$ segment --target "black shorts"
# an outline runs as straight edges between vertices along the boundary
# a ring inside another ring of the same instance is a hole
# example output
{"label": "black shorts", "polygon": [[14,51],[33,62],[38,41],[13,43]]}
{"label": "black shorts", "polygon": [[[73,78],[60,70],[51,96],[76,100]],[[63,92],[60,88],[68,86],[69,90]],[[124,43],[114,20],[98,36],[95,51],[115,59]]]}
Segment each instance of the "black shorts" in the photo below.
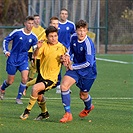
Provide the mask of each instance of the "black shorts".
{"label": "black shorts", "polygon": [[38,73],[37,80],[36,79],[36,84],[42,82],[43,82],[45,86],[45,90],[40,91],[38,94],[44,94],[44,92],[49,90],[52,89],[53,86],[55,86],[55,83],[52,81],[47,79],[43,79],[43,78],[40,73]]}

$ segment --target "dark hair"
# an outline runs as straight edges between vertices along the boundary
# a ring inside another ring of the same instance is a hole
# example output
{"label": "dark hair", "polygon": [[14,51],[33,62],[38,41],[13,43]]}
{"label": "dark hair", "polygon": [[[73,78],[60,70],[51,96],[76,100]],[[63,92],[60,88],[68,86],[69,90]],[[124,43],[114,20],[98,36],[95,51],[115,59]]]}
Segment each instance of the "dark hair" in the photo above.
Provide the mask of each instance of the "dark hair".
{"label": "dark hair", "polygon": [[39,17],[39,14],[34,14],[33,17]]}
{"label": "dark hair", "polygon": [[60,11],[60,12],[63,11],[63,10],[68,12],[69,11],[65,8],[62,8]]}
{"label": "dark hair", "polygon": [[34,17],[32,16],[28,16],[26,17],[24,22],[31,20],[34,20]]}
{"label": "dark hair", "polygon": [[88,29],[88,25],[86,21],[84,20],[79,20],[76,24],[76,29],[81,27],[85,28],[86,26]]}
{"label": "dark hair", "polygon": [[54,32],[58,33],[58,28],[57,30],[54,26],[50,26],[45,30],[46,36],[46,38],[49,34],[50,33]]}
{"label": "dark hair", "polygon": [[58,17],[54,16],[50,18],[50,24],[52,20],[59,20]]}

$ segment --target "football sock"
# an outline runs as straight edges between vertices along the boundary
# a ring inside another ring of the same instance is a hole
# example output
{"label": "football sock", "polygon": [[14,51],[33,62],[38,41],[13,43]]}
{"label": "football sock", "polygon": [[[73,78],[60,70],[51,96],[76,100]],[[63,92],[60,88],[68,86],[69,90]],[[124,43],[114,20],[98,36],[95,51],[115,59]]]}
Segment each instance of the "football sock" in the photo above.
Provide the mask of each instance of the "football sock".
{"label": "football sock", "polygon": [[34,79],[27,82],[26,85],[28,87],[34,85],[36,83],[36,79],[38,78],[34,78]]}
{"label": "football sock", "polygon": [[17,99],[21,99],[23,92],[26,87],[26,84],[20,83],[20,84],[18,92]]}
{"label": "football sock", "polygon": [[42,102],[38,102],[38,104],[41,109],[41,113],[45,113],[47,110],[46,104],[46,100]]}
{"label": "football sock", "polygon": [[92,99],[90,95],[88,95],[88,98],[84,100],[82,101],[84,101],[85,109],[88,110],[91,108],[91,103]]}
{"label": "football sock", "polygon": [[6,81],[7,80],[5,80],[2,85],[1,88],[3,91],[11,84],[7,84]]}
{"label": "football sock", "polygon": [[65,112],[71,112],[70,109],[70,90],[66,90],[68,91],[62,91],[61,93],[62,101],[64,108]]}
{"label": "football sock", "polygon": [[58,77],[58,81],[56,85],[58,85],[56,86],[60,85],[61,79],[61,71],[62,67],[61,67]]}
{"label": "football sock", "polygon": [[36,73],[36,66],[37,65],[33,66],[31,64],[30,62],[29,71],[29,79],[33,79]]}
{"label": "football sock", "polygon": [[35,103],[36,103],[37,99],[37,97],[30,96],[30,98],[27,108],[29,110],[31,110]]}

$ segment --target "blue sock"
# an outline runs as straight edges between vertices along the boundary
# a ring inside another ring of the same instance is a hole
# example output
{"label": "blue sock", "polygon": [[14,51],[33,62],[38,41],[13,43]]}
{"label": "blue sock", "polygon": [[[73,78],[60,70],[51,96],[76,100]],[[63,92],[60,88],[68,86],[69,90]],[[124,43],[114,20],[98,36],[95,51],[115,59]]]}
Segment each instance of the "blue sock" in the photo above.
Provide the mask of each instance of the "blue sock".
{"label": "blue sock", "polygon": [[92,99],[90,95],[88,95],[88,98],[84,100],[82,101],[84,101],[85,109],[88,110],[92,107],[91,106]]}
{"label": "blue sock", "polygon": [[17,99],[21,99],[23,92],[26,87],[26,84],[20,83],[19,89],[17,97]]}
{"label": "blue sock", "polygon": [[65,112],[70,112],[68,113],[72,112],[70,110],[70,91],[69,90],[61,92],[62,101],[64,108]]}
{"label": "blue sock", "polygon": [[11,84],[7,84],[6,81],[7,80],[5,80],[2,85],[1,88],[3,91]]}
{"label": "blue sock", "polygon": [[61,69],[60,72],[58,76],[58,79],[57,86],[60,85],[61,81]]}

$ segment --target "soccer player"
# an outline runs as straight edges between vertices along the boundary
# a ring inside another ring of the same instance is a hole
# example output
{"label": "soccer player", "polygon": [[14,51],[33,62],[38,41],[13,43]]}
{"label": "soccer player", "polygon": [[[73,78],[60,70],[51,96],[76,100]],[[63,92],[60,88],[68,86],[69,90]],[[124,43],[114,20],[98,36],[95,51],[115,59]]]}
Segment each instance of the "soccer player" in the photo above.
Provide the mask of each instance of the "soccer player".
{"label": "soccer player", "polygon": [[[70,38],[73,33],[75,33],[75,24],[71,21],[67,19],[68,17],[68,10],[64,8],[62,10],[61,8],[60,15],[60,19],[58,28],[59,42],[61,42],[68,50],[68,48],[70,44]],[[61,71],[58,77],[58,81],[57,86],[56,93],[61,93],[60,89],[61,75]]]}
{"label": "soccer player", "polygon": [[[31,32],[34,22],[34,18],[31,16],[27,16],[25,20],[24,25],[26,27],[19,29],[17,29],[13,31],[4,39],[3,44],[3,51],[6,57],[8,57],[6,66],[6,70],[8,75],[7,78],[0,87],[0,98],[2,101],[5,93],[5,89],[14,82],[15,75],[18,69],[21,73],[21,82],[19,88],[18,94],[16,98],[16,103],[19,104],[23,104],[21,100],[22,95],[24,90],[26,86],[26,84],[28,77],[28,68],[29,70],[28,63],[28,50],[32,47],[34,51],[36,49],[38,40],[37,39],[36,35]],[[10,51],[8,48],[9,42],[12,41],[12,48]]]}
{"label": "soccer player", "polygon": [[[26,84],[26,87],[23,93],[23,95],[26,95],[26,90],[27,92],[28,87],[34,85],[36,82],[36,76],[34,79],[35,74],[39,72],[40,62],[40,58],[38,55],[35,60],[34,56],[32,55],[33,53],[32,47],[28,52],[29,54],[29,73],[28,78],[29,76],[29,80]],[[40,16],[37,14],[35,14],[34,17],[34,24],[32,30],[32,31],[37,37],[39,41],[46,41],[46,37],[45,30],[40,24]]]}
{"label": "soccer player", "polygon": [[[34,24],[32,30],[32,31],[37,37],[39,41],[41,40],[45,41],[46,39],[45,30],[40,24],[40,16],[37,14],[35,14],[34,17]],[[29,68],[29,80],[30,80],[34,79],[31,83],[32,85],[35,84],[36,78],[35,80],[34,78],[35,74],[37,71],[36,65],[36,61],[32,55],[32,48],[28,51],[29,53],[29,59],[30,63]],[[36,58],[39,59],[39,57]]]}
{"label": "soccer player", "polygon": [[46,101],[43,96],[44,92],[52,88],[57,83],[58,75],[60,70],[61,64],[62,63],[60,59],[61,57],[66,51],[65,47],[59,42],[58,41],[58,29],[57,29],[53,26],[49,26],[46,30],[47,43],[46,41],[39,50],[40,60],[40,73],[38,74],[36,83],[32,88],[31,94],[30,98],[29,103],[24,112],[20,117],[23,120],[27,119],[33,107],[37,100],[39,106],[41,109],[41,114],[39,114],[37,118],[34,119],[36,120],[41,120],[45,118],[46,120],[49,116],[48,110],[47,112],[45,103]]}
{"label": "soccer player", "polygon": [[50,22],[49,25],[52,26],[53,26],[58,29],[59,21],[58,17],[54,16],[50,18]]}
{"label": "soccer player", "polygon": [[[68,50],[68,51],[64,57],[69,63],[65,63],[69,65],[66,65],[66,66],[68,70],[62,80],[61,87],[61,92],[62,102],[64,107],[65,113],[62,119],[60,119],[60,122],[63,123],[70,121],[72,121],[73,118],[72,117],[70,105],[70,96],[69,89],[72,85],[76,83],[76,86],[80,89],[79,96],[80,94],[80,99],[83,100],[85,106],[84,110],[79,113],[79,117],[83,118],[83,117],[87,116],[92,109],[94,109],[94,105],[92,104],[92,100],[90,95],[88,93],[90,90],[96,78],[97,72],[96,67],[95,50],[94,45],[92,41],[87,35],[88,27],[87,22],[83,20],[79,20],[76,24],[76,33],[72,36],[69,49]],[[72,54],[74,55],[73,60],[73,64],[70,63],[70,57]]]}

